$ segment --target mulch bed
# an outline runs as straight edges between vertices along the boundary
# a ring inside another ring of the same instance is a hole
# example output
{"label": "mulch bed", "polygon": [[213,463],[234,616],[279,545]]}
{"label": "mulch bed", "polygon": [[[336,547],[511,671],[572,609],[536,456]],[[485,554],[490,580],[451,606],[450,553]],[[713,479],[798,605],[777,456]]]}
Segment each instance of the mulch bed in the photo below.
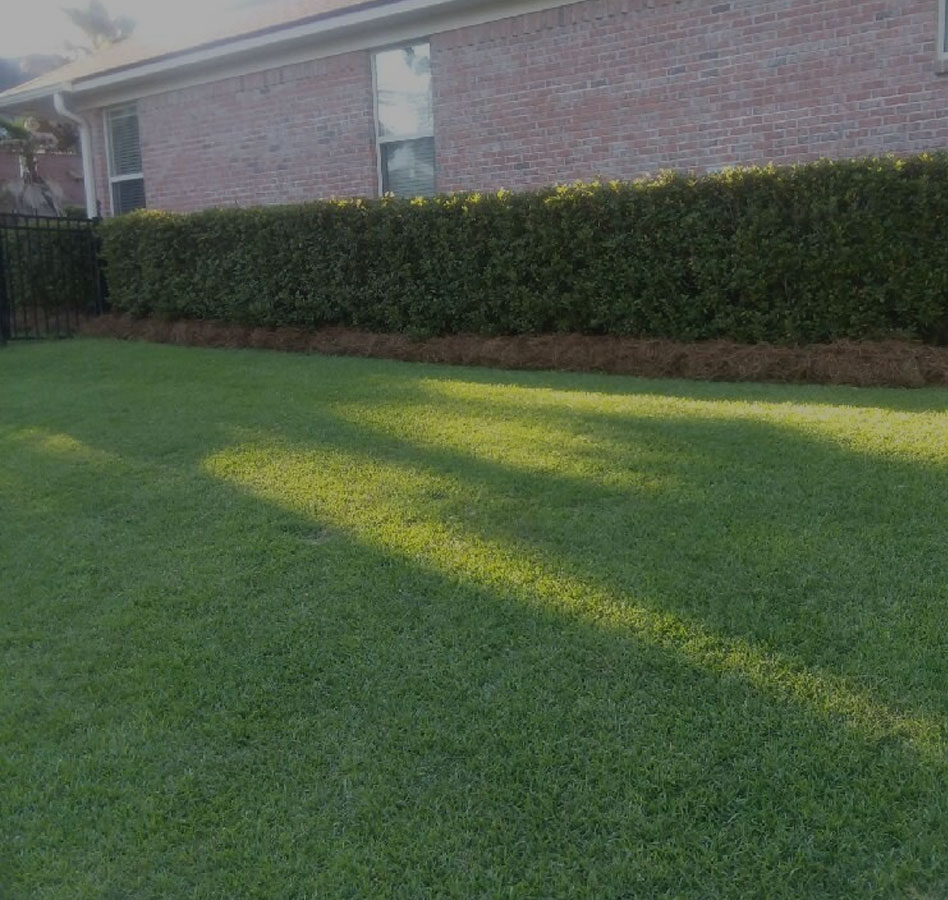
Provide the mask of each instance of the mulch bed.
{"label": "mulch bed", "polygon": [[108,315],[87,321],[82,327],[82,334],[193,346],[227,348],[255,348],[498,368],[555,370],[718,381],[744,381],[910,387],[948,384],[948,348],[898,341],[862,342],[839,341],[832,344],[792,347],[741,344],[724,341],[689,343],[620,337],[576,335],[500,336],[459,335],[418,340],[403,335],[370,333],[335,327],[310,332],[287,328],[268,329],[245,327],[221,322],[189,320],[173,322]]}

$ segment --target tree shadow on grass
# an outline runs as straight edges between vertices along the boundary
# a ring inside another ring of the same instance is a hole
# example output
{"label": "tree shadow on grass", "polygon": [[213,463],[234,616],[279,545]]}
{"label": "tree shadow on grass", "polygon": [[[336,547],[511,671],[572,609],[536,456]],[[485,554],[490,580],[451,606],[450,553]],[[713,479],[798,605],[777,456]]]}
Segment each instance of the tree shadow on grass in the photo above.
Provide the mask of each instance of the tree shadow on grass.
{"label": "tree shadow on grass", "polygon": [[[854,453],[831,440],[755,420],[624,417],[532,413],[539,428],[551,436],[552,457],[537,459],[538,469],[485,457],[498,445],[454,435],[458,447],[445,446],[445,435],[404,436],[408,415],[392,415],[386,426],[365,424],[365,407],[332,425],[333,437],[322,444],[287,441],[288,428],[264,437],[253,452],[273,453],[274,463],[303,484],[319,484],[318,462],[311,468],[305,457],[371,447],[357,462],[371,472],[380,465],[422,481],[426,477],[447,479],[430,489],[445,499],[433,508],[423,487],[416,503],[387,509],[392,524],[409,536],[426,503],[446,538],[474,546],[485,540],[616,605],[641,606],[753,645],[761,652],[847,679],[896,709],[944,719],[948,711],[943,685],[948,678],[948,638],[941,627],[948,609],[948,560],[943,552],[944,521],[948,520],[948,481],[942,468],[913,460]],[[569,462],[568,438],[578,433],[586,439],[578,454],[599,456],[601,479],[552,474],[547,462]],[[259,479],[263,497],[294,507],[296,500],[265,472]],[[486,429],[507,414],[485,402],[479,425]],[[296,499],[318,510],[327,497],[304,487]],[[372,474],[371,503],[384,494],[384,480]],[[622,472],[635,475],[619,487],[609,482]],[[476,430],[477,421],[464,418],[465,432]]]}
{"label": "tree shadow on grass", "polygon": [[[926,617],[942,610],[942,562],[929,556],[944,505],[937,470],[908,461],[875,458],[760,423],[584,419],[538,413],[538,424],[567,437],[573,427],[611,448],[599,475],[562,477],[485,455],[483,447],[430,446],[405,419],[352,421],[352,410],[292,397],[279,406],[248,396],[235,433],[232,411],[164,385],[137,423],[112,436],[100,418],[82,418],[56,402],[33,422],[42,432],[65,431],[84,454],[55,439],[4,444],[7,472],[3,551],[18,591],[5,604],[8,714],[10,884],[64,891],[78,883],[85,893],[402,896],[939,896],[947,887],[948,783],[942,734],[927,742],[899,732],[887,710],[873,729],[871,702],[862,719],[775,684],[746,666],[713,665],[717,650],[748,642],[759,660],[772,651],[813,672],[850,678],[877,700],[944,721],[944,701],[928,692],[946,666]],[[910,485],[910,497],[874,526],[891,541],[900,527],[920,537],[912,556],[859,542],[867,513],[898,496],[886,483]],[[589,600],[677,616],[666,640],[661,619],[590,616]],[[642,489],[608,480],[615,469],[654,466],[658,457],[677,461]],[[819,571],[825,603],[807,603],[813,589],[792,579],[815,550],[830,554]],[[844,641],[849,616],[881,624],[865,658]],[[372,402],[370,389],[336,383],[332,403]],[[855,467],[860,491],[848,498],[838,479]],[[885,606],[888,586],[919,602]],[[55,559],[77,559],[41,584]],[[921,636],[906,661],[904,628]],[[477,568],[497,555],[497,573]]]}
{"label": "tree shadow on grass", "polygon": [[[378,366],[391,366],[390,384],[404,381],[410,392],[420,379],[428,379],[455,385],[483,387],[513,386],[529,391],[580,394],[592,393],[606,397],[633,394],[661,399],[672,398],[689,401],[725,403],[756,403],[816,406],[825,405],[886,410],[905,413],[948,412],[948,389],[941,387],[915,388],[869,388],[844,385],[829,385],[698,381],[686,379],[664,379],[575,372],[503,370],[488,368],[372,361]],[[358,366],[362,360],[340,358],[331,360],[342,366]]]}
{"label": "tree shadow on grass", "polygon": [[[589,588],[678,616],[802,664],[854,679],[893,707],[944,716],[945,639],[941,637],[948,567],[940,542],[948,505],[943,470],[918,460],[853,451],[823,435],[801,431],[717,408],[717,418],[700,418],[706,410],[657,407],[644,416],[617,409],[596,413],[565,395],[541,396],[536,403],[504,401],[488,383],[484,391],[451,396],[431,391],[430,368],[403,366],[356,384],[342,380],[305,384],[272,403],[274,386],[232,366],[231,379],[244,379],[248,392],[239,430],[217,415],[234,383],[229,378],[178,403],[181,379],[158,383],[148,412],[146,461],[188,467],[240,441],[261,446],[290,443],[294,455],[330,450],[383,461],[404,471],[436,474],[452,481],[446,501],[429,515],[448,517],[455,530],[504,545]],[[436,403],[440,418],[489,437],[466,443],[455,434],[419,430],[415,425]],[[526,418],[534,432],[493,440],[492,429]],[[511,457],[512,444],[527,445],[538,439],[537,460]],[[329,360],[337,376],[352,370],[351,361]],[[161,415],[175,418],[175,428],[163,433]],[[84,437],[101,441],[97,423]],[[134,445],[143,432],[124,431]],[[227,361],[234,364],[252,354],[237,354]],[[219,355],[210,354],[202,359],[209,366]]]}
{"label": "tree shadow on grass", "polygon": [[[121,520],[95,535],[99,583],[75,610],[26,597],[14,616],[47,622],[42,644],[22,647],[14,627],[6,638],[18,665],[7,750],[14,767],[4,820],[13,830],[12,886],[150,896],[180,891],[395,896],[702,896],[901,895],[910,888],[938,890],[946,874],[937,851],[948,835],[938,812],[948,798],[944,766],[897,740],[873,739],[803,704],[778,701],[741,678],[728,677],[626,631],[605,628],[439,572],[344,533],[334,523],[291,514],[210,479],[186,473],[141,484],[138,464],[111,463],[108,473],[154,510],[175,508],[177,535],[161,528],[131,551],[150,555],[129,580],[127,553],[109,550],[129,540]],[[38,511],[27,503],[9,510],[22,531],[48,534],[56,498],[46,498]],[[80,510],[63,497],[58,539],[68,543],[85,525]],[[233,543],[237,522],[256,539]],[[212,524],[202,514],[211,500],[219,513]],[[33,461],[33,476],[42,481],[45,467]],[[170,569],[187,566],[185,582]]]}
{"label": "tree shadow on grass", "polygon": [[[643,395],[705,402],[766,403],[793,405],[826,405],[906,412],[948,412],[948,389],[936,387],[916,389],[753,383],[711,382],[548,371],[501,370],[490,368],[438,365],[250,350],[203,350],[165,345],[145,345],[150,352],[148,369],[154,376],[153,387],[160,393],[172,383],[180,387],[183,370],[199,379],[194,385],[211,393],[243,383],[251,394],[268,389],[273,382],[291,381],[295,392],[311,390],[317,393],[327,373],[337,395],[356,395],[374,386],[414,396],[419,380],[436,380],[453,384],[481,386],[514,386],[536,392],[594,393],[605,396]],[[59,382],[62,392],[82,390],[74,375],[101,375],[100,384],[93,389],[107,397],[127,379],[141,369],[141,344],[83,337],[64,352],[72,354],[68,366],[52,365],[39,370],[45,386]],[[60,347],[51,355],[48,347],[38,345],[13,348],[24,358],[29,354],[48,354],[51,359],[65,355]],[[91,362],[82,358],[89,347],[106,349]],[[231,372],[227,385],[219,381],[222,366]]]}
{"label": "tree shadow on grass", "polygon": [[[295,454],[334,450],[382,460],[406,470],[450,477],[454,487],[434,515],[446,515],[458,530],[498,542],[585,586],[680,617],[802,664],[852,678],[893,707],[943,716],[946,702],[940,686],[946,653],[941,631],[948,573],[941,547],[941,525],[948,510],[943,469],[915,460],[854,451],[817,435],[718,408],[715,418],[700,418],[705,410],[656,407],[643,417],[621,409],[595,413],[562,394],[540,397],[536,403],[499,399],[492,385],[456,396],[431,391],[430,369],[396,365],[393,372],[357,383],[334,381],[300,385],[273,405],[273,383],[260,384],[252,372],[230,371],[248,385],[243,428],[236,431],[216,414],[228,405],[205,388],[172,407],[182,380],[156,384],[155,402],[149,409],[147,460],[182,466],[203,462],[203,455],[239,443],[292,442]],[[487,440],[466,444],[453,434],[420,432],[412,423],[429,416],[430,403],[448,423],[458,419],[470,433],[486,432]],[[493,441],[492,428],[526,418],[534,432]],[[511,442],[528,446],[531,439],[546,442],[536,447],[539,466],[524,457],[511,459]],[[176,429],[154,429],[162,414],[174,415]],[[329,360],[337,374],[353,370],[350,361]],[[557,471],[566,461],[574,466],[568,478]],[[186,443],[181,442],[181,418],[188,418]],[[94,424],[87,437],[101,439]],[[215,390],[234,390],[232,380]]]}

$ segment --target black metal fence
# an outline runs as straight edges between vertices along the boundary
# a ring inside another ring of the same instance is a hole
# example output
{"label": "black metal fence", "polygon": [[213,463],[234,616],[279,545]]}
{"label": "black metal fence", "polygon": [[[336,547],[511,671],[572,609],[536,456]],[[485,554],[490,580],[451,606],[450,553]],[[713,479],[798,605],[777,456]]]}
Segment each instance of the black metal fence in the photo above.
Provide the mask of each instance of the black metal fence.
{"label": "black metal fence", "polygon": [[0,214],[0,343],[13,339],[63,337],[74,334],[83,320],[104,312],[105,297],[95,220]]}

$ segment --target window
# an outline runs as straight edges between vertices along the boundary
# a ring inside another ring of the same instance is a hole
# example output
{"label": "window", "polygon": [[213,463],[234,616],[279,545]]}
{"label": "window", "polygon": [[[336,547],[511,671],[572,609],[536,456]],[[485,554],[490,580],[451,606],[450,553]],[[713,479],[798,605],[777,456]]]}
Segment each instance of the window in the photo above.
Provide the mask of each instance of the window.
{"label": "window", "polygon": [[113,214],[118,215],[146,206],[137,109],[134,104],[109,110],[106,115],[108,147],[109,179]]}
{"label": "window", "polygon": [[435,192],[435,146],[434,142],[430,47],[429,43],[417,43],[403,47],[375,53],[374,64],[378,151],[381,192],[403,196],[431,195]]}
{"label": "window", "polygon": [[939,0],[938,7],[938,36],[937,40],[938,50],[938,56],[943,59],[948,55],[948,8],[948,0]]}

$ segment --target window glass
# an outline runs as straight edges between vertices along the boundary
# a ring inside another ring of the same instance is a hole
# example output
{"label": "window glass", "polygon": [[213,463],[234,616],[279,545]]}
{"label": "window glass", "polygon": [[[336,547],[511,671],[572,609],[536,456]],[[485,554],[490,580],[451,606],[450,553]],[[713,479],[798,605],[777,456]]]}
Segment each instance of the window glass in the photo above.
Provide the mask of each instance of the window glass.
{"label": "window glass", "polygon": [[145,207],[146,203],[137,108],[133,104],[109,110],[106,117],[108,140],[109,177],[111,189],[112,213],[117,215]]}
{"label": "window glass", "polygon": [[382,163],[383,193],[391,193],[401,196],[421,196],[433,194],[435,189],[434,138],[423,138],[418,140],[385,143],[381,145]]}
{"label": "window glass", "polygon": [[143,178],[113,182],[112,186],[113,214],[118,215],[137,209],[145,208],[146,204]]}
{"label": "window glass", "polygon": [[136,174],[142,173],[142,163],[140,145],[139,128],[137,112],[132,108],[112,112],[109,117],[112,166],[112,176]]}
{"label": "window glass", "polygon": [[376,73],[379,137],[399,138],[433,134],[430,46],[424,42],[398,49],[383,51],[376,55]]}
{"label": "window glass", "polygon": [[382,192],[405,196],[421,196],[435,193],[436,185],[430,45],[424,41],[377,53],[375,57],[375,73],[378,149]]}

